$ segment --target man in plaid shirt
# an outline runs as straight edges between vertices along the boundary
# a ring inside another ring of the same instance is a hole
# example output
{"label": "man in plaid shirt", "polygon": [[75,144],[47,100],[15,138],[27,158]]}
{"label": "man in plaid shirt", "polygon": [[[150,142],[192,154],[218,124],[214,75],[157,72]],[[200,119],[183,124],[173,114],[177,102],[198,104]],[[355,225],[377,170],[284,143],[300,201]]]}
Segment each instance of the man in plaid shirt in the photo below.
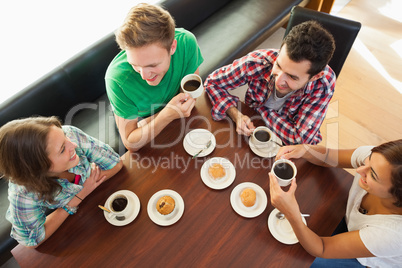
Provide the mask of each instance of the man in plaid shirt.
{"label": "man in plaid shirt", "polygon": [[229,94],[227,90],[232,90],[246,84],[248,85],[244,102],[260,114],[268,126],[286,145],[303,143],[312,144],[318,144],[322,139],[319,129],[325,116],[329,102],[334,92],[336,76],[332,69],[327,65],[332,56],[335,49],[335,43],[331,34],[315,21],[308,21],[294,27],[284,39],[280,50],[259,50],[252,52],[228,65],[221,68],[209,75],[205,82],[206,91],[213,105],[212,110],[212,116],[214,120],[221,120],[228,115],[236,124],[237,133],[249,136],[255,128],[249,117],[243,114],[236,108],[239,98]]}

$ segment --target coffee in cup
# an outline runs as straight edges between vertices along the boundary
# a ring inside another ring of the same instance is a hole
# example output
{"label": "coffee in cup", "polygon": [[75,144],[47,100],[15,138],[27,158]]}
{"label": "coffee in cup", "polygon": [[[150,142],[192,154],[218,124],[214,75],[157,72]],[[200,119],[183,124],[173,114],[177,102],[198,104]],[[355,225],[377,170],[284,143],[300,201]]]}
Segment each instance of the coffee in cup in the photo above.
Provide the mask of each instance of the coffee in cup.
{"label": "coffee in cup", "polygon": [[116,216],[114,217],[118,220],[123,220],[127,218],[132,210],[132,203],[129,199],[128,196],[122,193],[114,193],[110,198],[110,200],[108,206],[111,212],[112,212],[111,216]]}
{"label": "coffee in cup", "polygon": [[297,173],[297,169],[293,162],[289,160],[285,159],[280,159],[276,161],[275,161],[273,165],[271,170],[277,179],[280,186],[284,187],[289,185],[294,178],[295,178]]}
{"label": "coffee in cup", "polygon": [[196,74],[188,74],[182,79],[181,83],[181,87],[184,93],[188,93],[192,98],[198,98],[203,93],[204,89],[202,82],[202,80],[200,76]]}
{"label": "coffee in cup", "polygon": [[121,196],[117,196],[112,202],[112,207],[111,207],[113,212],[119,212],[123,211],[126,207],[128,202],[126,198],[127,197]]}
{"label": "coffee in cup", "polygon": [[270,140],[271,136],[269,132],[265,130],[261,130],[263,129],[256,131],[254,134],[255,138],[259,141],[262,142],[266,142]]}
{"label": "coffee in cup", "polygon": [[268,127],[263,126],[259,126],[254,130],[251,137],[251,141],[256,148],[260,150],[268,150],[272,148],[273,147],[271,142],[272,136],[273,135],[271,131]]}
{"label": "coffee in cup", "polygon": [[189,92],[194,91],[198,89],[201,83],[197,80],[188,80],[188,81],[184,83],[183,88],[184,90],[189,91]]}

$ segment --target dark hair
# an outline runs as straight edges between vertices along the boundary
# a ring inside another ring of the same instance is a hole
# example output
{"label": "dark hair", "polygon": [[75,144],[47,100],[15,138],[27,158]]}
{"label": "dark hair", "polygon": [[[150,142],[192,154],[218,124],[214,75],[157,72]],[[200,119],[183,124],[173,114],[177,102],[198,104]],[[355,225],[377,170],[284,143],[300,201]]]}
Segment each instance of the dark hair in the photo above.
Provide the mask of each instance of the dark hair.
{"label": "dark hair", "polygon": [[24,186],[29,191],[39,194],[39,198],[53,202],[54,194],[61,190],[61,187],[54,178],[47,175],[52,163],[48,158],[47,145],[47,138],[51,126],[55,126],[61,128],[61,123],[57,117],[32,117],[27,119],[14,120],[4,125],[0,128],[0,173],[7,179],[14,183]]}
{"label": "dark hair", "polygon": [[392,186],[390,189],[390,193],[398,200],[393,204],[398,207],[402,207],[402,139],[393,141],[382,144],[372,149],[372,153],[378,153],[384,156],[387,161],[391,164],[392,168],[391,173],[391,178]]}
{"label": "dark hair", "polygon": [[316,21],[311,20],[294,26],[284,39],[282,43],[281,48],[286,44],[286,51],[290,59],[295,62],[300,62],[304,60],[307,60],[311,62],[311,66],[308,73],[311,77],[322,71],[326,66],[332,57],[335,49],[335,42],[333,36]]}

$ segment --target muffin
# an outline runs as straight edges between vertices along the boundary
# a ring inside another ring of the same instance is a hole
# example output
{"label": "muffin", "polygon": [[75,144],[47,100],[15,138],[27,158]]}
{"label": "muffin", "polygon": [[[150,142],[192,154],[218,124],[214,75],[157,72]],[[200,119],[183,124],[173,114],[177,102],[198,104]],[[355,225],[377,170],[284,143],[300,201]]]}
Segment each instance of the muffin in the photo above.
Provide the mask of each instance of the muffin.
{"label": "muffin", "polygon": [[163,215],[167,215],[171,213],[174,210],[175,206],[175,202],[173,198],[169,196],[162,196],[157,202],[156,207],[157,211]]}
{"label": "muffin", "polygon": [[240,195],[242,203],[247,207],[251,207],[255,204],[256,200],[256,193],[253,189],[249,188],[247,188],[243,190]]}
{"label": "muffin", "polygon": [[212,178],[216,180],[222,178],[226,175],[226,172],[224,168],[221,164],[215,163],[209,167],[208,172],[211,177]]}

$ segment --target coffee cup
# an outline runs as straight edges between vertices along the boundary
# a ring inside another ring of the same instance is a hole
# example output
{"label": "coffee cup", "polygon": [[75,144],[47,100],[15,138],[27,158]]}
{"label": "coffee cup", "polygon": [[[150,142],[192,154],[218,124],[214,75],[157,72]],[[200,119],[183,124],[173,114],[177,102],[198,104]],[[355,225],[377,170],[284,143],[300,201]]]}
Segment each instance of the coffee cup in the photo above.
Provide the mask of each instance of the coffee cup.
{"label": "coffee cup", "polygon": [[188,93],[192,98],[196,98],[200,97],[204,90],[202,80],[200,76],[196,74],[187,74],[181,81],[181,89],[182,89],[184,93]]}
{"label": "coffee cup", "polygon": [[123,220],[128,217],[130,212],[132,211],[132,207],[133,205],[129,198],[126,194],[120,193],[114,193],[110,198],[109,204],[109,208],[113,215],[119,220]]}
{"label": "coffee cup", "polygon": [[268,149],[273,146],[271,140],[273,136],[273,132],[267,127],[263,126],[260,126],[256,128],[255,129],[252,134],[251,138],[253,143],[255,147],[261,150],[266,149]]}
{"label": "coffee cup", "polygon": [[278,181],[278,184],[283,187],[290,185],[292,181],[296,176],[297,172],[297,169],[293,162],[287,159],[280,159],[276,161],[275,161],[272,167],[271,172],[274,174]]}

